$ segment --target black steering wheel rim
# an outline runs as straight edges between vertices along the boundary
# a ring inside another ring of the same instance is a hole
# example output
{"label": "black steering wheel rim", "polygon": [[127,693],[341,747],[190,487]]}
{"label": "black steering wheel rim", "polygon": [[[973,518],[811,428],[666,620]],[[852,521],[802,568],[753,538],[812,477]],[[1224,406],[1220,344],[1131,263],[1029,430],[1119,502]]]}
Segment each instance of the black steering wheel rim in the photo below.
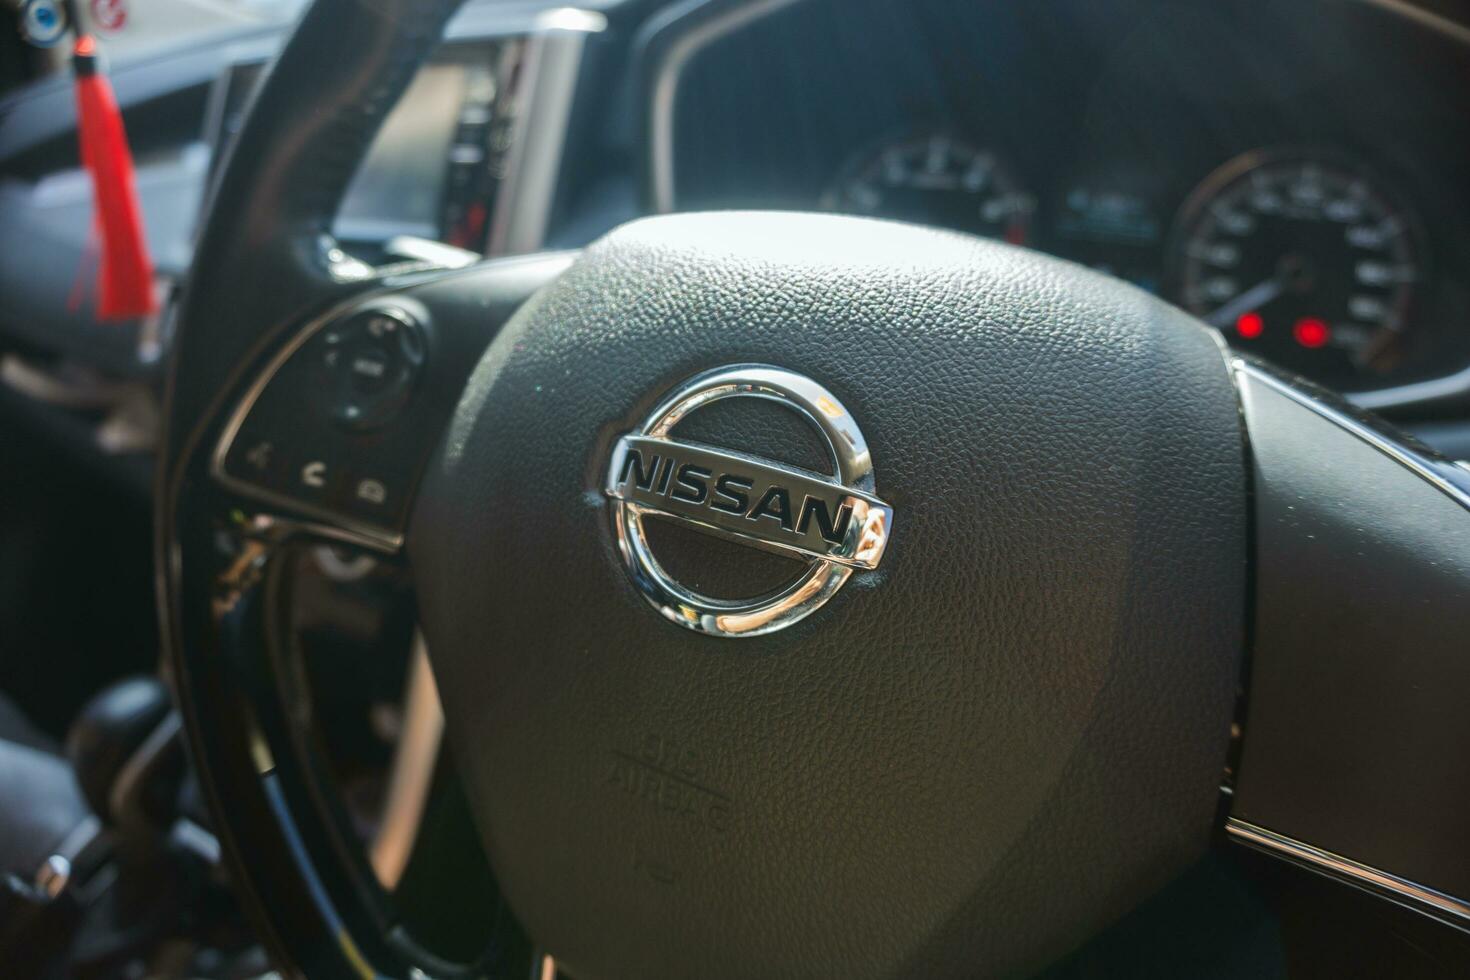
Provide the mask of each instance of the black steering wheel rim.
{"label": "black steering wheel rim", "polygon": [[[279,645],[259,634],[276,620],[265,612],[281,569],[267,566],[267,555],[302,529],[288,526],[271,532],[277,541],[237,557],[240,589],[222,596],[213,519],[228,505],[211,483],[208,449],[228,420],[227,408],[280,344],[310,317],[381,285],[336,246],[329,233],[337,206],[374,133],[441,36],[460,0],[384,3],[331,0],[310,5],[256,95],[251,111],[209,196],[187,290],[177,314],[177,332],[166,396],[168,405],[156,514],[160,607],[172,675],[211,808],[224,819],[219,834],[256,927],[277,961],[313,976],[409,975],[414,969],[436,975],[524,975],[530,955],[523,938],[506,919],[480,963],[443,963],[393,926],[381,889],[341,859],[318,866],[307,853],[333,853],[341,844],[328,820],[307,803],[316,786],[300,759],[284,753],[279,768],[262,756],[268,729],[278,745],[292,741],[291,725],[269,708],[282,702],[276,680],[254,663],[225,656],[229,651],[270,649]],[[322,59],[322,50],[350,51],[352,57]],[[220,656],[190,656],[202,649]]]}
{"label": "black steering wheel rim", "polygon": [[[219,518],[232,500],[215,485],[210,460],[241,394],[268,368],[287,340],[372,293],[416,288],[414,281],[376,282],[337,250],[326,231],[348,182],[373,133],[441,34],[455,2],[319,0],[310,9],[267,80],[214,193],[183,306],[169,392],[170,412],[159,494],[159,569],[165,631],[196,756],[203,766],[214,812],[225,818],[222,837],[256,909],[269,911],[259,923],[280,957],[312,975],[361,975],[364,969],[404,973],[415,967],[449,974],[456,966],[434,962],[394,933],[342,863],[315,859],[333,848],[323,828],[292,808],[306,791],[285,756],[270,757],[269,742],[287,737],[286,726],[261,708],[277,698],[269,672],[232,654],[269,645],[258,631],[269,626],[271,551],[291,535],[329,532],[308,522],[270,521],[249,530],[250,546],[225,560],[213,545]],[[616,268],[636,253],[697,254],[688,237],[739,230],[737,221],[680,230],[673,225],[619,235],[582,268]],[[500,291],[496,327],[538,287],[563,272],[565,260],[558,258],[507,273],[500,267],[472,270],[443,290]],[[520,971],[530,956],[509,914],[500,933],[504,945],[469,971]],[[1460,474],[1412,446],[1416,479],[1459,487]],[[1331,396],[1307,392],[1297,402],[1305,412],[1343,428]],[[1230,376],[1236,385],[1251,371],[1251,384],[1302,392],[1298,384],[1237,363]],[[595,306],[598,278],[562,287],[562,299]],[[1253,475],[1239,457],[1242,551],[1248,536],[1243,523],[1245,490]],[[527,337],[555,337],[529,316],[519,327]],[[1051,266],[1026,259],[1016,268],[1046,278]],[[1443,640],[1453,632],[1448,621],[1430,632],[1430,640]],[[442,540],[448,534],[432,514],[425,525]],[[1211,702],[1229,720],[1229,692]],[[1174,316],[1148,305],[1137,310],[1139,317]],[[1237,608],[1244,617],[1246,605],[1243,563]],[[653,373],[659,379],[676,378],[667,364]],[[1226,764],[1224,732],[1220,732],[1219,767]],[[637,397],[651,400],[662,392],[643,387]],[[323,49],[344,52],[339,59],[323,60]],[[1221,666],[1229,678],[1236,673],[1232,660]],[[1219,381],[1228,374],[1221,356]]]}

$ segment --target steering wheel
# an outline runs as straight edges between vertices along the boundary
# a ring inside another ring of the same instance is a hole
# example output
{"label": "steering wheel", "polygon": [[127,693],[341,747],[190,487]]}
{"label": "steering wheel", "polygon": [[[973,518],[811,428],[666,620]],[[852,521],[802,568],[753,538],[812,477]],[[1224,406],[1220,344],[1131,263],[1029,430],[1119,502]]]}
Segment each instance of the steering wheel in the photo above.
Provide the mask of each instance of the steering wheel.
{"label": "steering wheel", "polygon": [[[440,36],[453,0],[315,0],[268,76],[212,196],[177,325],[157,518],[166,638],[195,757],[236,878],[280,962],[314,976],[524,974],[530,938],[575,977],[1007,975],[1042,968],[1172,880],[1223,833],[1449,919],[1469,915],[1470,867],[1463,829],[1470,690],[1470,474],[1298,381],[1229,354],[1216,334],[1173,307],[1115,279],[1025,250],[918,227],[834,216],[733,212],[648,218],[618,229],[585,251],[379,273],[343,255],[326,230],[371,136]],[[453,751],[503,900],[491,950],[473,965],[437,963],[406,936],[361,864],[333,832],[268,651],[281,624],[269,588],[286,545],[343,541],[409,564]]]}

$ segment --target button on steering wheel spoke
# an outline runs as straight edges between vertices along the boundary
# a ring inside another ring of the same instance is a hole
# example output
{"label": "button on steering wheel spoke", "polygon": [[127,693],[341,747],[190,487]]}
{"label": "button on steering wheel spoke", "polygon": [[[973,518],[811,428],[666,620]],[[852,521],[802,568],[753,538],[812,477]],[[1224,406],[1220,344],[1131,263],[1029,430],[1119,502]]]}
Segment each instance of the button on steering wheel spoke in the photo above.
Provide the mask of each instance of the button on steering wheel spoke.
{"label": "button on steering wheel spoke", "polygon": [[[302,327],[274,354],[240,396],[215,445],[210,466],[212,477],[227,490],[284,518],[303,520],[301,526],[381,551],[397,551],[402,545],[418,478],[474,362],[501,322],[542,282],[566,266],[565,256],[488,262],[472,270],[444,274],[399,290],[378,292],[338,306]],[[494,299],[488,307],[478,300],[483,294]]]}

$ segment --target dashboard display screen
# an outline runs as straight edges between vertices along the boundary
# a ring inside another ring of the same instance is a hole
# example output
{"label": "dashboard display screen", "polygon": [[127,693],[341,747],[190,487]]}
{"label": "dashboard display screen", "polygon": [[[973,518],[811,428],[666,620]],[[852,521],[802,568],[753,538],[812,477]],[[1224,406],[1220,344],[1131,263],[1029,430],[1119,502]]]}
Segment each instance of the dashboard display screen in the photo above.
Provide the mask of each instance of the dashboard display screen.
{"label": "dashboard display screen", "polygon": [[448,169],[447,164],[470,81],[470,69],[460,64],[433,64],[422,69],[399,104],[389,116],[349,188],[333,232],[345,240],[380,241],[399,234],[434,239],[440,237],[441,209]]}

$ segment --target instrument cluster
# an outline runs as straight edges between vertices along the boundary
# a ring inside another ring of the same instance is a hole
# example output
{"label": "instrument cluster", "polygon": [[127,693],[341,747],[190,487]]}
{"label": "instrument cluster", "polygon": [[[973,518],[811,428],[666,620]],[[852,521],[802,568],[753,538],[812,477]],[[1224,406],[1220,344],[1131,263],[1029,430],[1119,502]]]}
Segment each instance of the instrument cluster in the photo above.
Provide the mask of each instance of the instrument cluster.
{"label": "instrument cluster", "polygon": [[943,130],[866,147],[845,164],[821,199],[823,209],[938,226],[1036,248],[1083,262],[1157,292],[1221,330],[1235,344],[1318,380],[1346,387],[1393,372],[1409,341],[1431,265],[1421,219],[1401,189],[1378,175],[1369,162],[1338,150],[1262,148],[1241,153],[1206,175],[1172,214],[1125,184],[1078,181],[1044,192],[1026,185],[1001,151]]}
{"label": "instrument cluster", "polygon": [[706,24],[695,43],[679,46],[673,96],[653,105],[650,174],[654,209],[783,208],[851,213],[945,227],[1043,251],[1116,275],[1177,304],[1220,329],[1231,344],[1380,408],[1470,393],[1470,224],[1470,191],[1461,164],[1470,154],[1470,30],[1453,31],[1366,0],[1265,5],[1244,0],[988,3],[950,0],[786,0],[761,6],[762,15]]}

